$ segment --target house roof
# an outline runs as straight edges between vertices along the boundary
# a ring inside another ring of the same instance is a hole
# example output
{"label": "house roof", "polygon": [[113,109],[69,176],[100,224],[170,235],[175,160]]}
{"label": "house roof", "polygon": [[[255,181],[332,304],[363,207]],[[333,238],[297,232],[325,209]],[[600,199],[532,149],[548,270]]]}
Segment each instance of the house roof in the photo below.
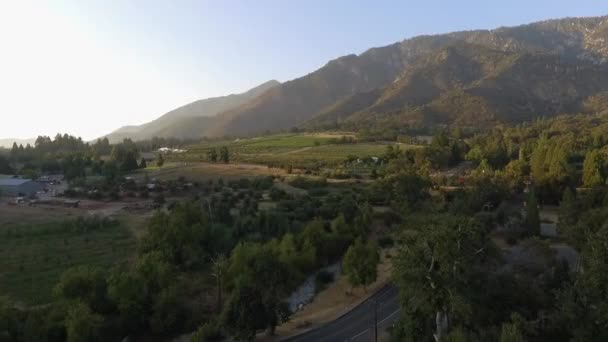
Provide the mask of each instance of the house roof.
{"label": "house roof", "polygon": [[33,180],[29,179],[9,178],[0,178],[0,186],[19,186],[21,185],[32,181]]}

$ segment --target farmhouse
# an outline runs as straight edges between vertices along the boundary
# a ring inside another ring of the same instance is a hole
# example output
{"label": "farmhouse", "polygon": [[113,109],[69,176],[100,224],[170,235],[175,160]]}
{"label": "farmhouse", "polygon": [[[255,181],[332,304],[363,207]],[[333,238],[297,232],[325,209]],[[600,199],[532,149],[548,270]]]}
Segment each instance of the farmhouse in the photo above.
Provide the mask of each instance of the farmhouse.
{"label": "farmhouse", "polygon": [[30,179],[10,178],[0,177],[0,195],[6,195],[13,196],[21,194],[26,195],[31,195],[43,190],[43,185]]}

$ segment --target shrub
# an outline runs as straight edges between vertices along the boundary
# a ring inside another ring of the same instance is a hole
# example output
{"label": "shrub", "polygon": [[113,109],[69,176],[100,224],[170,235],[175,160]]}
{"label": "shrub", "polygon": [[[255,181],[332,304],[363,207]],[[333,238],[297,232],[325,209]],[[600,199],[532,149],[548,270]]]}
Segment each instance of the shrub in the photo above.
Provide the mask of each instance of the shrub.
{"label": "shrub", "polygon": [[306,177],[302,177],[298,176],[299,177],[294,178],[290,183],[292,186],[304,189],[309,189],[323,187],[327,185],[327,180],[324,178],[320,178],[314,179]]}
{"label": "shrub", "polygon": [[321,291],[326,288],[327,285],[334,281],[334,274],[330,272],[326,271],[321,271],[316,275],[315,280],[315,292],[317,293]]}
{"label": "shrub", "polygon": [[389,236],[384,236],[378,239],[378,245],[382,248],[388,248],[393,246],[394,244],[394,240]]}
{"label": "shrub", "polygon": [[205,323],[199,327],[192,337],[191,342],[199,342],[218,341],[223,339],[223,336],[218,325],[216,321],[211,321]]}

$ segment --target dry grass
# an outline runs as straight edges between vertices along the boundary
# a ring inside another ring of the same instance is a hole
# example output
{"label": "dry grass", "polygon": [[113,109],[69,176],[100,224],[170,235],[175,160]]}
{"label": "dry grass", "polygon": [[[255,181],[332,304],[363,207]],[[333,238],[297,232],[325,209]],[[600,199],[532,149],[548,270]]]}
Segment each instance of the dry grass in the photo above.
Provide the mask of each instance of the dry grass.
{"label": "dry grass", "polygon": [[[196,181],[201,182],[211,180],[216,180],[220,178],[227,180],[234,180],[242,178],[247,178],[276,175],[284,175],[286,171],[275,168],[270,168],[261,165],[232,163],[229,164],[217,163],[196,162],[198,163],[174,163],[159,169],[156,169],[148,172],[149,179],[156,178],[166,180],[184,177],[189,181]],[[142,177],[142,172],[137,175]]]}
{"label": "dry grass", "polygon": [[36,206],[19,205],[15,206],[9,205],[3,202],[0,202],[0,227],[16,224],[39,224],[77,217],[82,215],[82,213],[79,209],[67,208],[60,206],[44,206],[46,207]]}
{"label": "dry grass", "polygon": [[274,337],[261,336],[256,340],[261,341],[277,341],[284,337],[291,336],[301,333],[308,329],[333,321],[354,308],[368,298],[385,285],[392,278],[392,258],[387,258],[387,253],[395,254],[395,250],[385,250],[382,254],[381,262],[378,268],[378,277],[376,281],[365,290],[359,288],[352,291],[349,283],[347,277],[341,275],[338,279],[317,295],[312,303],[308,305],[301,311],[293,315],[290,321],[278,327]]}

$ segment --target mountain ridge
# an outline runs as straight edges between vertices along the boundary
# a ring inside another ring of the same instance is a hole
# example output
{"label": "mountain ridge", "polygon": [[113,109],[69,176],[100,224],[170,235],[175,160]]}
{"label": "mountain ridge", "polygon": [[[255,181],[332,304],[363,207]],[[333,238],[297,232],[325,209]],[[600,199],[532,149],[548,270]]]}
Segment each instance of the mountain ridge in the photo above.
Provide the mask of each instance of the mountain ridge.
{"label": "mountain ridge", "polygon": [[[212,116],[189,121],[188,125],[198,127],[183,138],[192,135],[213,137],[224,136],[249,136],[267,132],[287,130],[294,127],[313,128],[338,126],[345,122],[355,128],[385,120],[400,124],[409,122],[461,124],[487,124],[530,120],[538,116],[560,115],[564,110],[578,110],[586,98],[607,89],[603,79],[608,61],[608,16],[593,17],[553,19],[511,27],[500,27],[490,30],[472,30],[413,37],[384,46],[371,48],[358,55],[350,54],[329,61],[320,68],[302,76],[271,87],[253,97],[217,112]],[[175,134],[176,129],[167,129],[161,132],[167,135]],[[129,132],[133,129],[128,127],[123,130]]]}
{"label": "mountain ridge", "polygon": [[134,140],[142,140],[149,139],[156,136],[161,137],[198,138],[204,135],[205,130],[211,120],[210,118],[223,111],[239,105],[245,102],[255,98],[270,89],[281,83],[275,80],[270,80],[250,89],[243,93],[208,98],[195,101],[179,107],[162,115],[156,119],[141,125],[131,125],[122,127],[105,136],[112,142],[117,142],[129,137]]}

